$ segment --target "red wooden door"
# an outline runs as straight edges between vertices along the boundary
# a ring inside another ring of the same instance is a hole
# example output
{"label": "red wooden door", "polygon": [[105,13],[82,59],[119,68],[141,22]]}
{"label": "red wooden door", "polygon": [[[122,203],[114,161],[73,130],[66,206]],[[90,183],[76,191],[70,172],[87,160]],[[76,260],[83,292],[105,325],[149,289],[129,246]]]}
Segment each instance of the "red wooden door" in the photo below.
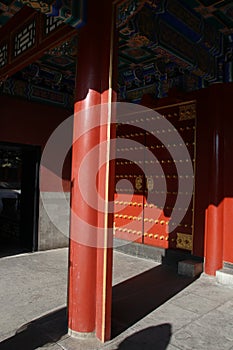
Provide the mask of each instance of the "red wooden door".
{"label": "red wooden door", "polygon": [[[167,130],[152,129],[151,132],[125,125],[118,125],[117,132],[118,138],[135,140],[139,144],[131,149],[127,147],[117,147],[117,154],[116,171],[115,219],[115,237],[158,247],[182,249],[192,251],[193,231],[193,214],[194,210],[193,187],[186,188],[181,186],[181,181],[194,176],[190,171],[186,173],[185,162],[192,161],[193,169],[195,168],[195,117],[196,109],[195,100],[162,107],[156,110],[169,121]],[[153,155],[153,160],[147,160],[143,149],[149,150]],[[130,162],[130,152],[138,155],[136,162]],[[167,142],[162,143],[160,133],[165,133]],[[171,133],[175,129],[181,139]],[[129,180],[123,182],[118,180]],[[185,148],[186,152],[181,151]]]}

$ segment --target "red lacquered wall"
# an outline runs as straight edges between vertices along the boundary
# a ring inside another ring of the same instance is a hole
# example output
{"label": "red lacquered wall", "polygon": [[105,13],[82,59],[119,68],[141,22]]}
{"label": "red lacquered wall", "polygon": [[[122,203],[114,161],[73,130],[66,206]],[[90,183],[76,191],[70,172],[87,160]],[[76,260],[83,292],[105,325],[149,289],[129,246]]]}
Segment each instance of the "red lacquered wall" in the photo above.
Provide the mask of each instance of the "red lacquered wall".
{"label": "red lacquered wall", "polygon": [[[54,130],[71,114],[68,110],[61,108],[40,103],[32,102],[18,98],[9,96],[0,96],[0,142],[6,142],[30,145],[34,145],[41,146],[41,150],[42,152],[47,141]],[[43,173],[47,175],[43,178],[47,179],[41,182],[41,191],[56,191],[56,180],[57,174],[54,174],[52,167],[48,169],[43,169]],[[68,192],[70,188],[70,159],[68,155],[63,170],[63,189]],[[72,135],[72,129],[70,134]]]}

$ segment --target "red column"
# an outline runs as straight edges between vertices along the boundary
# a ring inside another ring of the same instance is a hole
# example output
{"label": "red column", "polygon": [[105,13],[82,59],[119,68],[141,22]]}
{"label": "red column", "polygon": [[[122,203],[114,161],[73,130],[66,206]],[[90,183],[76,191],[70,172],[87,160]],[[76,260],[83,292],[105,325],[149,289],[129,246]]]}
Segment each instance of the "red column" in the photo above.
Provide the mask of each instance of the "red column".
{"label": "red column", "polygon": [[[83,111],[82,117],[78,114],[74,116],[74,139],[75,141],[80,129],[91,129],[94,124],[96,126],[90,131],[85,133],[73,144],[72,155],[72,177],[71,216],[70,242],[69,275],[68,324],[70,334],[80,336],[87,333],[95,333],[98,338],[103,341],[110,339],[111,317],[112,264],[111,236],[107,228],[112,226],[112,215],[107,210],[103,213],[99,211],[98,197],[91,188],[86,187],[85,200],[81,193],[78,181],[78,172],[83,161],[91,149],[103,141],[109,140],[111,132],[111,117],[110,108],[102,107],[94,109],[89,107],[111,102],[116,97],[112,88],[113,46],[113,30],[112,5],[110,0],[102,0],[100,4],[97,0],[88,0],[87,23],[79,32],[78,49],[75,112]],[[111,200],[113,196],[113,185],[110,180],[113,167],[106,164],[101,169],[95,181],[98,192],[103,199]],[[87,161],[87,171],[85,175],[86,184],[91,184],[101,161],[102,153],[93,159]],[[98,227],[104,227],[104,237],[98,237]],[[110,152],[106,147],[105,160],[109,160]],[[109,242],[110,246],[105,246],[101,243],[104,239]],[[81,221],[77,220],[79,216],[87,225],[82,225]],[[105,125],[101,127],[95,127],[104,121]]]}
{"label": "red column", "polygon": [[208,118],[211,135],[210,140],[211,144],[210,151],[210,159],[206,161],[210,161],[209,182],[209,204],[206,213],[205,251],[205,272],[211,275],[215,275],[218,269],[222,268],[223,262],[223,180],[223,162],[224,156],[223,141],[223,116],[221,112],[221,86],[217,85],[213,85],[210,89],[210,94],[209,103],[211,107],[209,111],[209,116]]}

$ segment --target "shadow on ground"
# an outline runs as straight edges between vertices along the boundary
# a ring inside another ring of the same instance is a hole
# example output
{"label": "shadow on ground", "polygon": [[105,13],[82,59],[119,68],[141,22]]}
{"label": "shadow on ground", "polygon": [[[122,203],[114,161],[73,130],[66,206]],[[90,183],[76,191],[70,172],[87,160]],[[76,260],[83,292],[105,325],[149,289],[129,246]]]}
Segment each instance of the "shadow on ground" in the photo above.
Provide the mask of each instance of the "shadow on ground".
{"label": "shadow on ground", "polygon": [[66,308],[61,308],[63,309],[58,310],[36,320],[26,324],[17,331],[15,335],[5,340],[0,343],[0,350],[14,350],[18,349],[27,350],[33,350],[43,346],[46,344],[53,343],[59,340],[63,335],[67,334],[67,313]]}
{"label": "shadow on ground", "polygon": [[[177,275],[176,268],[164,265],[160,265],[123,282],[113,287],[112,320],[112,339],[121,333],[157,308],[169,299],[192,283],[196,279]],[[67,334],[67,308],[62,308],[25,325],[18,330],[15,335],[5,340],[0,343],[0,350],[11,350],[15,349],[32,350],[57,342]],[[153,349],[164,350],[169,342],[171,334],[171,326],[169,323],[147,328],[128,337],[119,345],[118,349],[121,350]]]}
{"label": "shadow on ground", "polygon": [[112,336],[115,337],[140,320],[185,288],[197,278],[186,277],[177,275],[177,271],[176,268],[166,265],[160,265],[156,267],[136,276],[121,283],[113,287],[112,319]]}
{"label": "shadow on ground", "polygon": [[117,350],[149,350],[153,349],[160,350],[165,350],[169,344],[172,333],[172,329],[171,324],[167,323],[163,324],[157,326],[149,327],[134,334],[128,337],[123,341],[118,346]]}

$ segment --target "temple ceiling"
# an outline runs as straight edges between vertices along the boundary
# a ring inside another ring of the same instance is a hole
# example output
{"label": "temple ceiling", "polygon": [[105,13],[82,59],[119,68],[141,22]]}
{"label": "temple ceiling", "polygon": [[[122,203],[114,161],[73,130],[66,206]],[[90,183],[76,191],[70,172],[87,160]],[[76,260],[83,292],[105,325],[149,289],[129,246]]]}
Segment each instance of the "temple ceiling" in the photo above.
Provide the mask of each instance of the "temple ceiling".
{"label": "temple ceiling", "polygon": [[117,23],[119,34],[119,99],[138,102],[143,94],[150,93],[158,98],[166,96],[170,88],[175,87],[185,91],[200,89],[214,82],[231,81],[232,75],[233,2],[229,1],[201,1],[192,0],[188,2],[179,0],[149,0],[145,1],[135,0],[129,0],[118,6]]}
{"label": "temple ceiling", "polygon": [[45,53],[41,58],[15,74],[4,82],[3,91],[6,94],[25,98],[32,101],[53,104],[73,111],[75,84],[76,65],[77,45],[77,36],[73,36],[70,40],[66,41],[55,47],[45,52]]}
{"label": "temple ceiling", "polygon": [[85,21],[85,0],[22,0],[0,0],[0,27],[7,23],[13,16],[25,6],[28,6],[48,16],[52,16],[59,20],[61,20],[65,23],[77,28],[83,25]]}
{"label": "temple ceiling", "polygon": [[[158,98],[166,96],[170,88],[175,87],[185,91],[195,90],[209,85],[214,82],[232,81],[233,51],[233,1],[192,0],[188,1],[180,0],[127,0],[118,6],[117,17],[117,27],[119,32],[118,83],[118,92],[119,100],[125,100],[139,102],[143,94],[149,93]],[[6,81],[7,91],[13,93],[17,88],[18,82],[30,91],[25,85],[32,84],[38,88],[56,91],[58,100],[62,99],[59,95],[64,94],[63,102],[68,100],[72,102],[74,88],[77,42],[72,38],[45,53],[41,58]],[[24,0],[0,0],[0,26],[2,26],[24,6],[30,6],[48,16],[75,27],[83,25],[85,18],[85,0],[75,2],[76,7],[71,0],[42,1]]]}

